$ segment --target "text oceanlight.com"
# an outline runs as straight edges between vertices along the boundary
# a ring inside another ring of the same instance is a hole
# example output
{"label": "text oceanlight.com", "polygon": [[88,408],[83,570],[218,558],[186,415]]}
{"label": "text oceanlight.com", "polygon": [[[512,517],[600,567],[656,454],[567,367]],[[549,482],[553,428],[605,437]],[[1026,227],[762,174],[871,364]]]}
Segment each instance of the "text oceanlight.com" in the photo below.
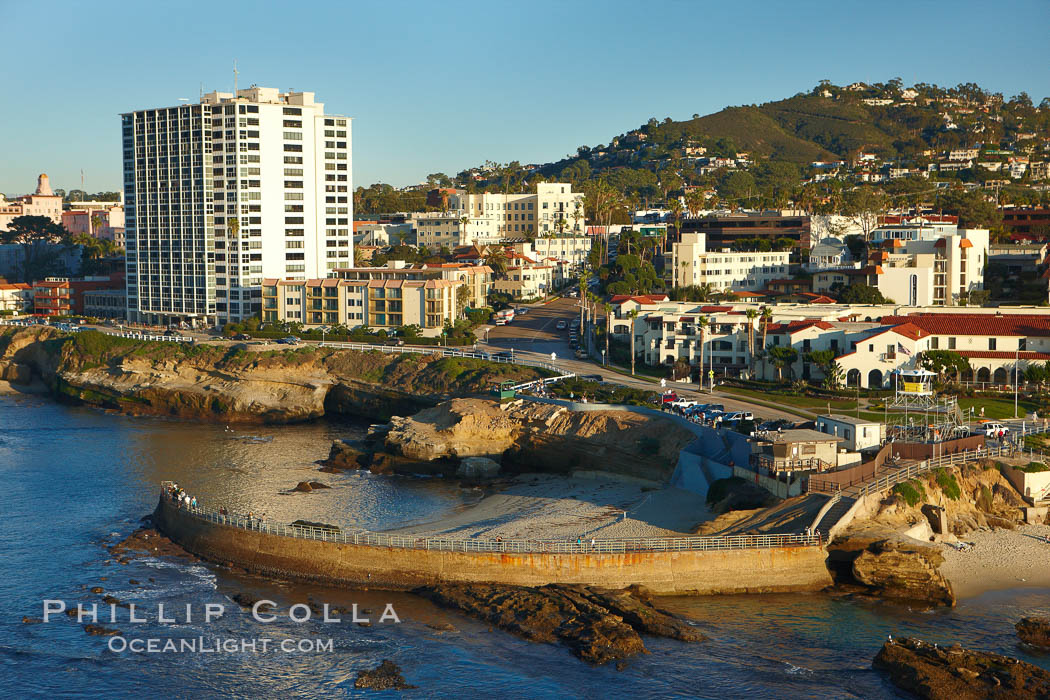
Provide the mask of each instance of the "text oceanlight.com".
{"label": "text oceanlight.com", "polygon": [[[111,635],[107,646],[112,652],[151,653],[262,653],[277,651],[287,653],[305,653],[328,652],[333,651],[333,640],[318,638],[231,638],[207,636],[174,639],[130,637],[113,630],[104,633]],[[161,602],[153,606],[79,603],[71,608],[63,600],[44,600],[42,621],[46,623],[66,612],[79,623],[140,624],[152,623],[167,624],[209,624],[223,617],[227,607],[220,602],[201,605],[167,606]],[[400,623],[400,619],[392,605],[388,603],[378,617],[354,604],[346,608],[335,609],[326,603],[322,605],[293,604],[286,611],[278,611],[274,601],[261,600],[254,603],[248,613],[255,622],[265,624],[285,620],[298,624],[312,622],[327,624],[348,623],[362,625]]]}
{"label": "text oceanlight.com", "polygon": [[128,652],[135,653],[227,653],[231,654],[280,652],[289,653],[314,653],[331,652],[334,648],[333,639],[307,638],[287,638],[283,639],[261,638],[242,639],[234,638],[207,638],[203,637],[172,639],[148,638],[126,638],[121,635],[109,639],[108,646],[109,650],[118,653]]}

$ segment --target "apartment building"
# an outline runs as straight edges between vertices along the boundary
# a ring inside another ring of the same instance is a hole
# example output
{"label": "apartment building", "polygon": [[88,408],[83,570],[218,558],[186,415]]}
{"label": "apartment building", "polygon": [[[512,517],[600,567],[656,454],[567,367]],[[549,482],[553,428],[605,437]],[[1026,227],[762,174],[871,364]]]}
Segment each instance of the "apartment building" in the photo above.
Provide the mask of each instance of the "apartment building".
{"label": "apartment building", "polygon": [[688,216],[680,223],[683,233],[706,233],[709,246],[713,249],[728,247],[741,240],[764,240],[772,243],[779,239],[790,239],[796,249],[807,250],[811,248],[811,222],[809,216],[800,216],[783,212],[771,213],[744,213],[700,215],[696,217]]}
{"label": "apartment building", "polygon": [[955,232],[932,237],[927,236],[905,241],[901,239],[887,239],[884,249],[872,252],[869,257],[870,268],[866,283],[878,288],[883,295],[897,303],[913,306],[943,306],[964,304],[970,292],[984,288],[984,271],[988,256],[989,232],[983,229],[959,229]]}
{"label": "apartment building", "polygon": [[538,183],[534,193],[468,193],[461,190],[442,190],[441,211],[416,213],[411,218],[412,229],[418,244],[435,251],[443,247],[477,246],[492,245],[509,239],[557,234],[582,233],[584,229],[583,194],[572,192],[571,183]]}
{"label": "apartment building", "polygon": [[568,280],[568,265],[562,261],[533,261],[519,257],[519,264],[508,266],[504,277],[493,282],[493,291],[508,294],[516,300],[529,300],[542,298],[564,286]]}
{"label": "apartment building", "polygon": [[125,225],[124,210],[122,205],[116,204],[110,206],[94,208],[81,208],[79,205],[75,208],[64,211],[61,218],[63,226],[73,235],[83,234],[113,241],[117,245],[121,247],[125,246]]}
{"label": "apartment building", "polygon": [[424,281],[431,280],[454,281],[463,286],[463,307],[479,308],[487,305],[487,296],[493,285],[493,271],[488,266],[452,263],[409,265],[400,260],[392,260],[382,267],[356,268],[341,268],[333,271],[332,276],[353,281],[397,280],[410,281]]}
{"label": "apartment building", "polygon": [[33,290],[31,285],[24,283],[8,283],[0,282],[0,312],[5,312],[9,314],[21,314],[32,310]]}
{"label": "apartment building", "polygon": [[674,286],[709,285],[718,291],[751,290],[763,289],[772,281],[791,273],[791,251],[765,252],[749,251],[743,252],[726,249],[708,251],[705,233],[683,233],[680,241],[673,243],[671,253],[666,256],[665,272]]}
{"label": "apartment building", "polygon": [[[797,359],[779,372],[784,379],[823,380],[822,370],[807,359],[810,352],[832,350],[847,385],[868,388],[891,386],[894,371],[915,368],[921,353],[930,350],[952,350],[967,358],[973,369],[961,378],[966,381],[1008,383],[1015,367],[1022,372],[1029,364],[1050,361],[1050,313],[1033,306],[1006,309],[892,305],[873,306],[780,304],[767,306],[773,312],[769,323],[747,317],[748,310],[761,311],[762,305],[743,303],[712,305],[670,301],[662,295],[613,297],[613,336],[631,338],[638,361],[654,365],[669,365],[681,359],[698,368],[701,356],[717,376],[748,373],[768,380],[778,379],[778,370],[762,347],[793,347]],[[748,326],[753,327],[752,346],[748,339]],[[638,312],[632,321],[629,312]]]}
{"label": "apartment building", "polygon": [[593,238],[585,235],[552,235],[535,238],[531,241],[525,240],[512,242],[509,247],[518,254],[538,260],[554,260],[563,261],[574,269],[585,265],[593,244]]}
{"label": "apartment building", "polygon": [[406,266],[403,261],[390,261],[386,267],[340,269],[335,271],[336,277],[306,280],[265,279],[262,290],[263,321],[291,321],[313,326],[342,324],[350,328],[363,326],[390,329],[405,325],[418,325],[426,336],[438,336],[446,323],[460,318],[467,308],[483,306],[491,283],[491,269],[484,266],[441,265],[435,266]]}
{"label": "apartment building", "polygon": [[64,316],[85,314],[85,294],[92,291],[103,290],[124,290],[124,277],[121,273],[107,276],[98,276],[78,278],[68,278],[50,277],[34,283],[32,287],[33,309],[34,314],[46,316]]}
{"label": "apartment building", "polygon": [[301,279],[322,277],[335,268],[353,266],[351,124],[346,117],[327,114],[311,92],[286,92],[254,86],[234,93],[212,92],[203,96],[200,103],[130,112],[122,115],[127,251],[128,320],[153,323],[187,322],[203,326],[241,320],[260,312],[263,277]]}
{"label": "apartment building", "polygon": [[125,317],[126,309],[126,289],[120,289],[109,289],[91,290],[83,292],[83,313],[87,316],[97,318],[106,318],[121,319]]}
{"label": "apartment building", "polygon": [[42,172],[38,177],[37,186],[33,194],[25,195],[8,200],[0,193],[0,231],[9,229],[12,221],[16,218],[23,216],[46,216],[56,223],[62,223],[62,197],[54,194],[50,186],[48,176]]}

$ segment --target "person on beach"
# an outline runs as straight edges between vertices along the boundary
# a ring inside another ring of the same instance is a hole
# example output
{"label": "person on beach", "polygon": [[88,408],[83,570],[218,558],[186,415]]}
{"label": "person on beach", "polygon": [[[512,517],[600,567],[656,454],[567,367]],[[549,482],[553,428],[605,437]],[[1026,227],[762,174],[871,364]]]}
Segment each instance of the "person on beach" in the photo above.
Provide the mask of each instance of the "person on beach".
{"label": "person on beach", "polygon": [[596,542],[594,538],[592,538],[591,541],[591,548],[592,550],[596,549]]}

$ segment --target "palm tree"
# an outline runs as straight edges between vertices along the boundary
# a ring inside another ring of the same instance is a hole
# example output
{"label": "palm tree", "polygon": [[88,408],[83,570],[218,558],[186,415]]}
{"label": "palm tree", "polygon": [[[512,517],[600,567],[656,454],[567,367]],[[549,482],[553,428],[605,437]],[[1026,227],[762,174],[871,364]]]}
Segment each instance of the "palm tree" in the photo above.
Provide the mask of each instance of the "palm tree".
{"label": "palm tree", "polygon": [[[675,223],[676,236],[681,240],[680,231],[683,207],[681,202],[677,197],[670,202],[670,210]],[[661,246],[661,254],[666,248],[666,231]]]}
{"label": "palm tree", "polygon": [[589,287],[589,281],[593,274],[588,271],[584,271],[580,274],[579,283],[580,313],[580,328],[581,336],[586,337],[585,311],[587,291]]}
{"label": "palm tree", "polygon": [[635,376],[635,363],[636,359],[634,343],[635,341],[635,321],[638,316],[638,311],[636,308],[630,310],[627,315],[631,322],[630,327],[629,347],[631,359],[631,375]]}
{"label": "palm tree", "polygon": [[468,224],[470,220],[468,216],[462,216],[459,221],[460,225],[461,225],[460,242],[461,245],[467,245],[466,240],[467,240],[466,233]]}
{"label": "palm tree", "polygon": [[238,236],[239,230],[239,221],[237,217],[232,217],[227,220],[227,227],[230,235],[234,237]]}
{"label": "palm tree", "polygon": [[762,345],[761,350],[764,356],[766,345],[767,336],[769,323],[772,321],[773,313],[770,307],[764,306],[761,313],[762,329]]}
{"label": "palm tree", "polygon": [[704,316],[700,316],[697,320],[697,328],[700,340],[700,362],[699,383],[699,387],[702,391],[704,379],[704,368],[705,364],[704,351],[705,330],[709,327],[710,323],[708,318]]}
{"label": "palm tree", "polygon": [[699,189],[692,189],[685,196],[687,209],[693,217],[698,216],[699,212],[704,209],[705,201],[705,197],[703,191]]}
{"label": "palm tree", "polygon": [[494,277],[502,277],[506,275],[507,269],[507,259],[502,250],[496,250],[486,258],[485,263],[488,267],[492,269]]}
{"label": "palm tree", "polygon": [[605,347],[605,357],[607,362],[611,357],[609,348],[610,342],[610,337],[612,329],[612,315],[613,309],[612,305],[608,303],[604,303],[603,308],[606,318]]}
{"label": "palm tree", "polygon": [[102,220],[98,215],[94,215],[90,217],[89,224],[89,235],[95,236],[99,228],[102,224]]}
{"label": "palm tree", "polygon": [[759,316],[757,309],[749,308],[745,314],[747,321],[747,340],[749,360],[749,368],[753,375],[754,368],[753,366],[754,352],[754,320]]}

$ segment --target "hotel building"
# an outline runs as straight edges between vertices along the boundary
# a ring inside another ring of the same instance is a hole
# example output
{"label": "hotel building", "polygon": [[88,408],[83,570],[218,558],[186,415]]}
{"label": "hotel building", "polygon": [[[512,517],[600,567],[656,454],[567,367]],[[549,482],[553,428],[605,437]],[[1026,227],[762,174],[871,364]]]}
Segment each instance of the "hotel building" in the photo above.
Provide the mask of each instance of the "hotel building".
{"label": "hotel building", "polygon": [[201,326],[237,321],[261,313],[263,277],[299,280],[323,277],[336,268],[353,266],[351,123],[347,117],[327,114],[311,92],[287,92],[254,86],[234,93],[211,92],[203,96],[200,103],[130,112],[122,115],[126,233],[128,320],[161,324],[183,322]]}

